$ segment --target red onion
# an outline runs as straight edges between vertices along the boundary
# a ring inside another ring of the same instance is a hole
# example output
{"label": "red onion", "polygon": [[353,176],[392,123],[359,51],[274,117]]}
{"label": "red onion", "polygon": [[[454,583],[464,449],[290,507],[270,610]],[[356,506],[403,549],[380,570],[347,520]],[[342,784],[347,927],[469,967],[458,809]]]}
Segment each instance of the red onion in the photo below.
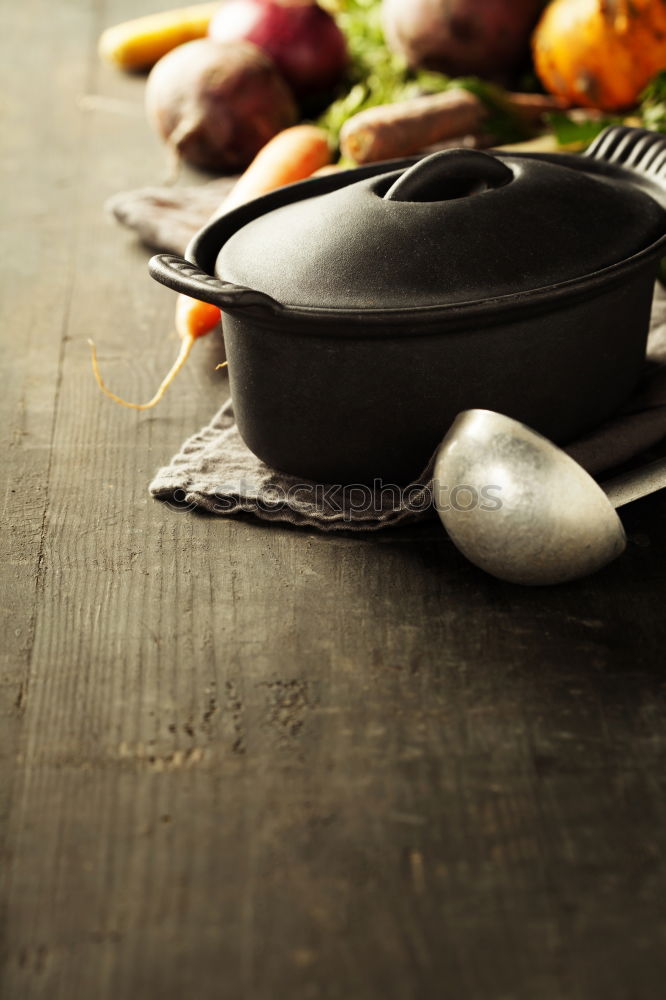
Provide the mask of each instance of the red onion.
{"label": "red onion", "polygon": [[332,17],[313,0],[226,0],[212,19],[209,28],[209,36],[219,42],[251,41],[271,57],[282,74],[298,96],[314,94],[330,89],[342,78],[347,62],[347,51],[345,38]]}

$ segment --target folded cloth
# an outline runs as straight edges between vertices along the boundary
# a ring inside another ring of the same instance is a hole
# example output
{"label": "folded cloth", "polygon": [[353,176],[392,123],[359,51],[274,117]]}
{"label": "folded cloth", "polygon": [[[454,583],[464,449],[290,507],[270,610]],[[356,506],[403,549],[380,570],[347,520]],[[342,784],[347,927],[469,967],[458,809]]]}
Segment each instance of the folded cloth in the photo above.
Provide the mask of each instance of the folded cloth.
{"label": "folded cloth", "polygon": [[154,250],[183,254],[190,240],[210,219],[213,214],[219,210],[237,177],[217,178],[199,186],[167,187],[149,187],[117,193],[107,200],[105,207],[107,212],[121,224],[135,231],[144,244]]}
{"label": "folded cloth", "polygon": [[[222,516],[245,512],[266,520],[281,521],[326,531],[342,530],[369,531],[420,519],[432,513],[431,488],[432,461],[415,482],[404,488],[392,487],[374,491],[369,487],[318,484],[270,469],[245,446],[235,424],[232,405],[229,400],[205,428],[187,440],[172,461],[157,473],[149,488],[153,496],[187,509],[200,508]],[[565,449],[584,467],[596,476],[637,456],[666,438],[666,293],[658,286],[655,294],[645,371],[632,397],[614,417]]]}
{"label": "folded cloth", "polygon": [[158,499],[175,502],[180,507],[201,508],[215,514],[230,515],[246,512],[265,520],[277,520],[324,530],[373,530],[422,517],[431,507],[430,466],[417,481],[404,489],[392,488],[379,492],[363,485],[321,484],[273,470],[251,453],[238,433],[230,399],[215,416],[210,424],[185,442],[180,451],[155,477],[149,487],[151,494]]}

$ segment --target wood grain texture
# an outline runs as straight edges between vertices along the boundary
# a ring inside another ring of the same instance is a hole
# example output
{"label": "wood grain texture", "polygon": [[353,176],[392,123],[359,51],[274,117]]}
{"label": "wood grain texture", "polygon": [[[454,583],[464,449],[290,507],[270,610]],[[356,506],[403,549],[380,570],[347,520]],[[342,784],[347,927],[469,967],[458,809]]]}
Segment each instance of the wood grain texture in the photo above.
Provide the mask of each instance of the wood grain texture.
{"label": "wood grain texture", "polygon": [[214,369],[220,346],[204,341],[158,411],[136,416],[101,399],[90,374],[86,338],[94,335],[108,381],[125,396],[148,397],[175,353],[171,295],[146,277],[146,253],[104,217],[100,206],[114,191],[159,181],[164,158],[139,114],[79,109],[79,96],[99,93],[140,108],[143,82],[98,66],[93,45],[100,28],[137,13],[131,0],[27,1],[12,8],[3,30],[3,96],[12,117],[3,137],[5,255],[2,270],[3,527],[0,806],[2,828],[3,996],[11,1000],[440,1000],[649,1000],[662,995],[666,971],[666,618],[664,614],[666,496],[653,496],[622,512],[631,539],[627,555],[595,578],[538,592],[498,584],[464,563],[434,522],[359,539],[174,512],[146,496],[150,474],[215,410],[227,383]]}

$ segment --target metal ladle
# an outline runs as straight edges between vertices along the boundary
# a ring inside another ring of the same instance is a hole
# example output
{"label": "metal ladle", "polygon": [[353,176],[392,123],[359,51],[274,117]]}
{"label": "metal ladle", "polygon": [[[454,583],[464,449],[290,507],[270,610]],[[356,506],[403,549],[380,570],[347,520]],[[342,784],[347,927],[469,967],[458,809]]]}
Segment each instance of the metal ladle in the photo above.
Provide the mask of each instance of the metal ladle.
{"label": "metal ladle", "polygon": [[470,561],[492,575],[514,583],[540,585],[566,582],[594,572],[620,555],[626,547],[626,534],[614,509],[666,486],[666,459],[599,485],[576,461],[550,441],[520,422],[490,410],[475,409],[462,412],[455,420],[438,451],[434,470],[433,493],[438,513],[453,543]]}

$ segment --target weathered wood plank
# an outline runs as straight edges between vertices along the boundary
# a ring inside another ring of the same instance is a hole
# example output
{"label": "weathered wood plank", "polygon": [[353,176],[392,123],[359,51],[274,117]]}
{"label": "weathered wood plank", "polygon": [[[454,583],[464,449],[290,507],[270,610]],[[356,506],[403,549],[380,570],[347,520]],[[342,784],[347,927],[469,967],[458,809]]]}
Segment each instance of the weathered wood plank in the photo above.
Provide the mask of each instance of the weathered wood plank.
{"label": "weathered wood plank", "polygon": [[[54,425],[74,272],[77,190],[83,164],[79,144],[81,119],[75,100],[85,86],[89,55],[90,12],[62,5],[53,20],[43,18],[42,5],[27,3],[3,20],[0,86],[3,107],[0,217],[3,245],[0,305],[0,333],[3,343],[3,363],[0,369],[0,446],[2,450],[2,515],[0,597],[0,757],[3,779],[0,783],[0,856],[6,872],[5,837],[18,737],[27,697],[37,603],[43,590],[46,523]],[[58,92],[58,101],[51,104],[54,90]],[[50,21],[56,40],[46,29]]]}
{"label": "weathered wood plank", "polygon": [[[161,168],[161,152],[139,116],[73,111],[78,88],[140,103],[142,81],[99,68],[88,53],[100,23],[93,6],[76,2],[53,9],[31,129],[23,137],[27,193],[40,177],[50,214],[30,220],[8,292],[30,303],[30,322],[20,320],[27,349],[3,387],[8,426],[17,427],[21,391],[28,428],[12,478],[24,491],[5,511],[29,540],[5,575],[9,628],[30,626],[24,645],[7,652],[13,751],[2,760],[1,787],[13,792],[3,867],[6,920],[3,996],[24,1000],[292,998],[420,1000],[450,996],[466,1000],[625,1000],[660,995],[666,968],[664,577],[666,498],[644,500],[623,514],[633,540],[625,557],[596,577],[567,587],[537,592],[500,585],[465,564],[434,523],[369,538],[339,537],[173,512],[145,495],[150,474],[214,409],[226,383],[213,371],[219,347],[204,342],[158,412],[129,414],[100,398],[90,375],[86,338],[94,334],[109,381],[127,396],[147,397],[172,358],[171,297],[145,276],[146,253],[104,219],[99,206],[114,190],[153,181]],[[51,232],[48,305],[28,295],[42,231]],[[56,158],[36,168],[42,128],[60,132]],[[25,35],[43,8],[34,3],[13,15]],[[136,12],[128,0],[105,6],[106,24]],[[43,123],[38,96],[53,90],[54,122]],[[49,195],[51,177],[60,177],[66,194]],[[11,705],[29,668],[18,712]]]}

